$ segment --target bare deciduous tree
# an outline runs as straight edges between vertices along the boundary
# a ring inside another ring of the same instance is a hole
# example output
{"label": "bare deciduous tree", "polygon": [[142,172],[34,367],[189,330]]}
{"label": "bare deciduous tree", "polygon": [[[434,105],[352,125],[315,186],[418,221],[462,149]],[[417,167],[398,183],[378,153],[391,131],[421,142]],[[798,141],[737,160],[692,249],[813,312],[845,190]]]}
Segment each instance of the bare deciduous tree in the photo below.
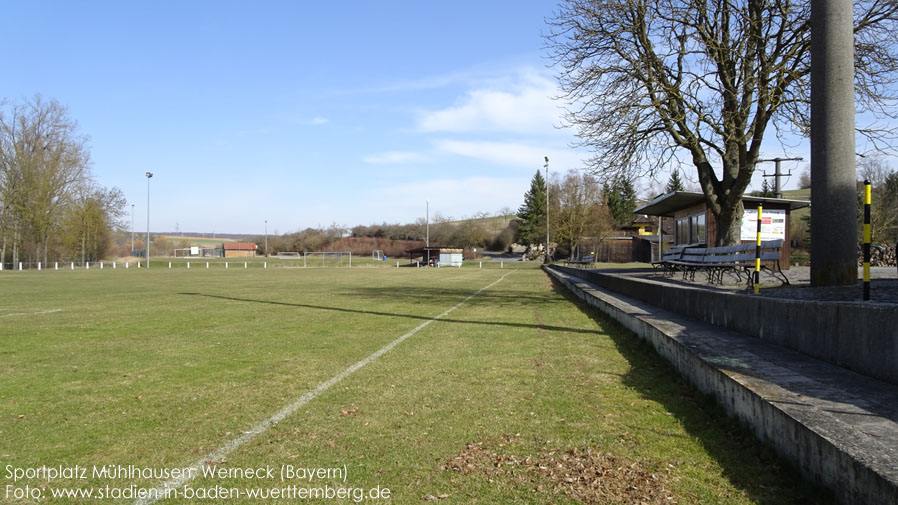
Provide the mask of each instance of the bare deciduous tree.
{"label": "bare deciduous tree", "polygon": [[577,171],[570,171],[560,180],[554,180],[550,187],[550,199],[552,206],[551,225],[554,231],[554,240],[563,248],[568,250],[571,260],[583,239],[589,237],[601,241],[612,230],[611,221],[607,206],[602,205],[603,199],[601,186],[593,175]]}
{"label": "bare deciduous tree", "polygon": [[[697,171],[699,184],[719,225],[717,244],[730,244],[739,241],[743,194],[750,181],[768,125],[807,136],[809,131],[810,69],[810,9],[808,0],[566,0],[551,21],[546,45],[559,70],[559,82],[568,106],[567,123],[577,129],[581,144],[596,151],[589,168],[604,178],[623,171],[650,174],[686,158]],[[855,2],[856,88],[858,109],[882,118],[895,118],[893,87],[898,61],[895,33],[898,28],[898,2],[887,0],[860,0]],[[895,132],[863,126],[858,131],[882,148]]]}
{"label": "bare deciduous tree", "polygon": [[69,117],[67,108],[55,100],[45,101],[39,95],[7,109],[5,101],[0,107],[0,170],[3,189],[0,195],[3,199],[5,214],[12,214],[15,218],[14,246],[18,244],[21,228],[29,233],[35,246],[34,256],[46,262],[51,230],[58,223],[60,210],[69,191],[88,177],[89,154],[86,145],[86,137],[78,133],[77,123]]}

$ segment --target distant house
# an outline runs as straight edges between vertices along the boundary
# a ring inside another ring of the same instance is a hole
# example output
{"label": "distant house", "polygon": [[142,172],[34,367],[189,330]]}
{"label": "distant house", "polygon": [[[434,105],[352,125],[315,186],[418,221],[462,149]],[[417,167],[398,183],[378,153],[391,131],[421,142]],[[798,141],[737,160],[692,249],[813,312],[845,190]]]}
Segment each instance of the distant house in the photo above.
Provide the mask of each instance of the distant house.
{"label": "distant house", "polygon": [[249,257],[254,257],[258,246],[254,243],[249,243],[235,242],[233,243],[223,243],[222,246],[224,253],[224,257],[228,258]]}
{"label": "distant house", "polygon": [[656,219],[653,219],[645,215],[637,215],[635,219],[628,225],[623,226],[619,229],[624,233],[621,234],[628,236],[651,236],[657,234],[658,223]]}

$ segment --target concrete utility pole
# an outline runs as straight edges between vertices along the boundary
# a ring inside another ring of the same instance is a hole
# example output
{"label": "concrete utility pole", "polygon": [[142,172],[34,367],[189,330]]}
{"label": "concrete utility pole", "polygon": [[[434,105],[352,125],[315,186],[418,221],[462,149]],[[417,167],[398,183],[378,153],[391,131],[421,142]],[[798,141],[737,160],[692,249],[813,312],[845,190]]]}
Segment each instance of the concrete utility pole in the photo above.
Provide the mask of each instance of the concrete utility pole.
{"label": "concrete utility pole", "polygon": [[812,201],[811,240],[811,286],[824,286],[854,284],[857,280],[857,207],[855,154],[854,59],[853,4],[851,0],[811,0],[811,179]]}
{"label": "concrete utility pole", "polygon": [[425,246],[429,248],[429,200],[426,200],[426,237]]}
{"label": "concrete utility pole", "polygon": [[[783,175],[781,171],[781,167],[780,163],[783,161],[802,161],[803,157],[785,158],[778,158],[759,160],[755,163],[775,162],[775,170],[774,174],[763,174],[763,177],[774,177],[775,184],[774,187],[775,198],[782,199],[781,179]],[[791,176],[791,172],[785,175]]]}
{"label": "concrete utility pole", "polygon": [[265,220],[265,249],[264,254],[265,252],[265,257],[268,257],[268,241],[267,234],[268,236],[267,227],[267,220]]}
{"label": "concrete utility pole", "polygon": [[131,234],[132,236],[131,249],[133,255],[135,238],[134,233],[134,214],[135,204],[132,204],[131,226]]}

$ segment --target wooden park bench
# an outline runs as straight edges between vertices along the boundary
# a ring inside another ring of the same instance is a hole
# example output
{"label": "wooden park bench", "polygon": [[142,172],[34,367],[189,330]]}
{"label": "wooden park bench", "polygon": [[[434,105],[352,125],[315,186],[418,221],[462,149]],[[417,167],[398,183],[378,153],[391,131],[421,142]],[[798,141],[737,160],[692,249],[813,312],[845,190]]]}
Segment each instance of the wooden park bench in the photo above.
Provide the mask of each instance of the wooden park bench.
{"label": "wooden park bench", "polygon": [[580,266],[593,264],[595,261],[595,255],[588,255],[582,257],[578,259],[573,259],[565,260],[564,263],[568,265]]}
{"label": "wooden park bench", "polygon": [[679,246],[664,250],[660,261],[653,261],[651,264],[653,268],[656,272],[660,271],[664,275],[672,275],[674,272],[679,270],[677,262],[681,259],[684,252],[689,246]]}
{"label": "wooden park bench", "polygon": [[[686,248],[679,259],[670,261],[672,267],[683,271],[684,280],[694,280],[695,272],[702,271],[708,274],[708,282],[722,284],[724,274],[733,274],[741,281],[742,275],[746,274],[748,287],[752,287],[756,255],[756,244],[750,243],[731,246],[707,248]],[[762,269],[782,280],[784,284],[789,284],[789,280],[782,271],[779,258],[783,240],[762,241],[760,258]]]}

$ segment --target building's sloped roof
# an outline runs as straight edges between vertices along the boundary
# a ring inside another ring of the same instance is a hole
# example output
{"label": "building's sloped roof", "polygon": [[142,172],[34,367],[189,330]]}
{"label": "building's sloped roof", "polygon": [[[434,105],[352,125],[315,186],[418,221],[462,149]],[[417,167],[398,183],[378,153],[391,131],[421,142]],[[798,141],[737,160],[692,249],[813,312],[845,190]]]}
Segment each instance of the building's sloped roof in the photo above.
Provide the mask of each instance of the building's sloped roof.
{"label": "building's sloped roof", "polygon": [[232,243],[223,243],[223,250],[256,250],[258,246],[254,243],[247,243],[236,242]]}
{"label": "building's sloped roof", "polygon": [[[650,202],[635,209],[633,213],[654,216],[673,217],[676,211],[688,208],[692,206],[705,201],[705,196],[701,193],[689,192],[674,192],[664,195],[660,195]],[[749,203],[760,203],[764,205],[771,204],[786,205],[792,210],[809,206],[811,202],[800,200],[793,200],[759,197],[744,195],[743,201]]]}

